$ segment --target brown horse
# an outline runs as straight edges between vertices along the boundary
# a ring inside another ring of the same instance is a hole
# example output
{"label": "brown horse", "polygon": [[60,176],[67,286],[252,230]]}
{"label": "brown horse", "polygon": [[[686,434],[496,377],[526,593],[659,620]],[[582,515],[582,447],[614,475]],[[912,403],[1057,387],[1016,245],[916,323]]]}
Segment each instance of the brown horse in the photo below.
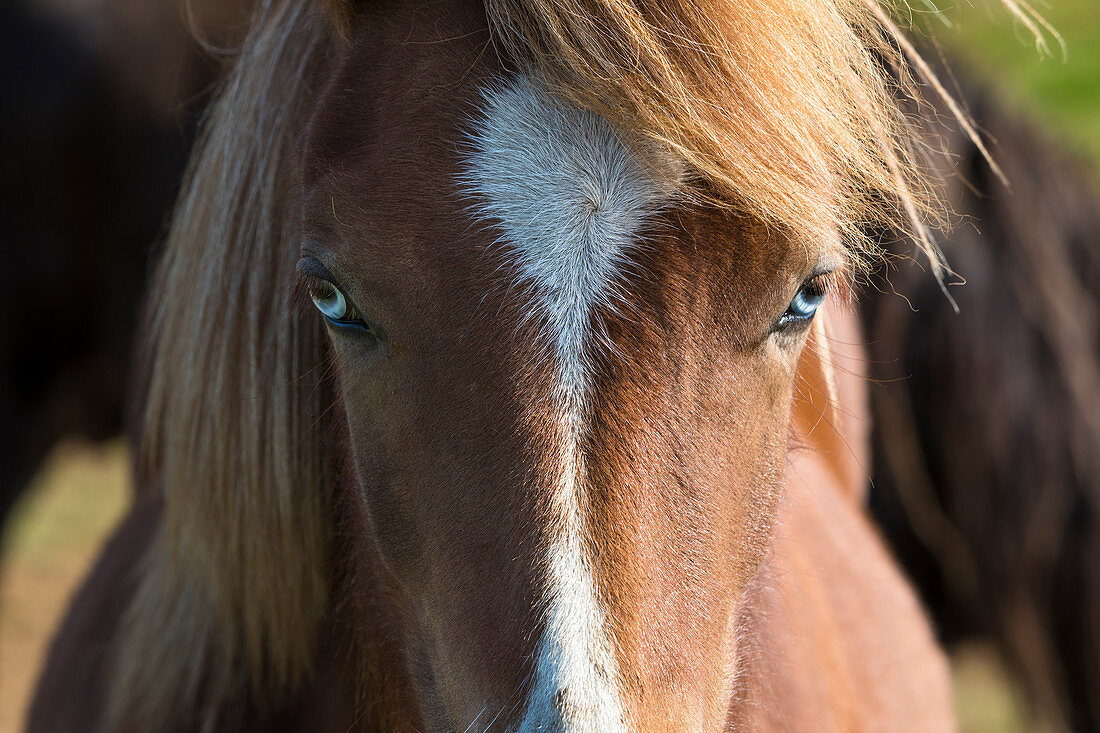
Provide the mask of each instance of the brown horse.
{"label": "brown horse", "polygon": [[520,0],[340,3],[276,0],[263,6],[241,59],[212,113],[157,276],[148,324],[135,506],[75,603],[56,641],[31,714],[31,730],[337,729],[569,731],[951,729],[947,668],[918,605],[862,512],[867,437],[861,382],[832,368],[858,358],[858,328],[839,302],[867,247],[860,227],[921,211],[920,185],[885,73],[902,41],[878,6],[860,2],[554,3]]}

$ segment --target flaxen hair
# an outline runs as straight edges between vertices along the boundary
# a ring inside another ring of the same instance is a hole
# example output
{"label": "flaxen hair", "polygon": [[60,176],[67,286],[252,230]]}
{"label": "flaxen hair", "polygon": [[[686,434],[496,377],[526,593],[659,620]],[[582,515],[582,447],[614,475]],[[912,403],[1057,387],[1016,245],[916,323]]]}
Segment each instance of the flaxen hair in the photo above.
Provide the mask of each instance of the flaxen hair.
{"label": "flaxen hair", "polygon": [[227,724],[225,709],[249,693],[292,687],[308,671],[317,623],[328,598],[328,483],[316,416],[322,406],[307,372],[318,363],[319,333],[313,319],[297,319],[290,301],[297,242],[291,185],[295,182],[293,145],[306,102],[306,74],[321,52],[324,26],[303,1],[267,3],[205,125],[155,278],[147,326],[151,372],[138,458],[139,478],[164,492],[165,506],[159,533],[145,560],[142,582],[121,627],[109,712],[113,730],[217,729]]}
{"label": "flaxen hair", "polygon": [[[353,1],[328,0],[328,19],[307,0],[263,0],[236,68],[209,114],[158,271],[148,326],[151,375],[138,458],[144,481],[164,492],[165,508],[159,534],[145,561],[141,586],[121,626],[110,705],[111,721],[123,729],[219,728],[249,694],[258,704],[302,681],[309,672],[318,624],[328,601],[331,485],[317,420],[320,396],[308,372],[321,361],[317,319],[298,319],[289,301],[298,236],[293,194],[295,138],[311,100],[307,76],[349,21]],[[871,223],[914,229],[937,270],[941,262],[921,223],[933,199],[907,144],[907,125],[896,100],[920,60],[874,0],[484,0],[495,44],[523,70],[544,80],[555,94],[601,114],[643,149],[664,148],[685,162],[691,196],[734,207],[802,237],[831,237],[856,252],[867,249],[857,234]]]}

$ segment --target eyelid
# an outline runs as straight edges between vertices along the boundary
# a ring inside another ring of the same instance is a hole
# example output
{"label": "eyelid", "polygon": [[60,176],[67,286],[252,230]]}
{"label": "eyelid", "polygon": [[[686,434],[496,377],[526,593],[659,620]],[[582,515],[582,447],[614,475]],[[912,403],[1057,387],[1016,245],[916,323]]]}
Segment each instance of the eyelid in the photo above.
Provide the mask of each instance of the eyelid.
{"label": "eyelid", "polygon": [[814,268],[803,280],[802,285],[815,280],[821,280],[826,282],[826,286],[831,288],[832,284],[838,277],[841,271],[840,268],[832,264],[823,264]]}
{"label": "eyelid", "polygon": [[297,286],[304,301],[309,301],[313,284],[326,283],[339,290],[345,299],[349,307],[361,318],[363,313],[350,295],[348,288],[344,287],[338,278],[331,273],[318,259],[309,255],[302,255],[297,264],[296,269],[299,276]]}
{"label": "eyelid", "polygon": [[345,330],[358,330],[377,338],[377,336],[371,327],[360,318],[352,320],[337,321],[323,314],[322,317],[334,328]]}
{"label": "eyelid", "polygon": [[339,285],[338,281],[320,261],[310,255],[305,255],[299,259],[296,268],[297,272],[303,275],[312,277],[329,282],[338,287]]}
{"label": "eyelid", "polygon": [[823,293],[829,293],[832,289],[834,278],[830,276],[833,272],[825,272],[813,275],[803,281],[799,288],[799,292],[811,286],[819,286]]}
{"label": "eyelid", "polygon": [[812,284],[819,284],[822,288],[825,294],[831,294],[837,286],[838,282],[841,278],[841,270],[837,267],[827,266],[820,266],[810,273],[801,283],[796,294],[804,288]]}

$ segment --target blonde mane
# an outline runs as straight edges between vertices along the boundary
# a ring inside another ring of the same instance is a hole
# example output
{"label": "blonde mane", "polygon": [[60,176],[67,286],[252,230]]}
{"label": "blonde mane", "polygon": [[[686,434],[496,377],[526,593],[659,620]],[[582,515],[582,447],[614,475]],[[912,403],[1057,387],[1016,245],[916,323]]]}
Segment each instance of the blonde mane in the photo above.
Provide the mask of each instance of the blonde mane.
{"label": "blonde mane", "polygon": [[[306,101],[306,73],[319,56],[326,28],[302,0],[265,3],[236,66],[210,113],[192,161],[155,280],[147,325],[146,355],[151,371],[137,460],[139,483],[164,492],[164,511],[158,535],[143,568],[142,582],[121,627],[108,713],[114,730],[219,729],[223,704],[241,694],[293,687],[309,669],[316,627],[327,601],[328,509],[331,481],[326,478],[320,431],[321,396],[306,373],[322,361],[320,334],[313,320],[296,319],[289,295],[297,250],[295,208],[290,190],[295,180],[293,145]],[[180,719],[181,711],[195,711],[195,720]]]}
{"label": "blonde mane", "polygon": [[693,194],[704,188],[712,200],[737,206],[802,238],[858,240],[863,223],[895,219],[899,201],[925,209],[918,175],[902,143],[903,125],[876,54],[893,61],[897,55],[863,0],[824,3],[819,0],[679,0],[656,2],[565,0],[488,0],[487,6],[498,37],[511,56],[547,80],[550,87],[580,107],[596,110],[620,129],[669,149],[696,173]]}
{"label": "blonde mane", "polygon": [[[298,319],[289,300],[297,243],[294,141],[312,97],[306,78],[338,36],[311,0],[263,0],[237,65],[206,120],[155,281],[146,355],[151,371],[138,459],[141,483],[164,493],[164,513],[157,538],[146,559],[138,591],[122,623],[110,698],[109,720],[122,729],[220,728],[233,701],[249,694],[260,703],[306,679],[314,653],[314,638],[328,601],[332,482],[318,422],[323,399],[311,370],[324,360],[316,319]],[[938,271],[940,259],[921,222],[935,200],[912,155],[898,97],[913,93],[902,55],[907,44],[874,0],[485,0],[491,31],[507,56],[573,103],[599,113],[641,144],[669,149],[690,167],[689,194],[744,211],[803,237],[837,236],[854,253],[870,249],[859,233],[872,223],[915,230]],[[329,0],[340,27],[352,2]]]}

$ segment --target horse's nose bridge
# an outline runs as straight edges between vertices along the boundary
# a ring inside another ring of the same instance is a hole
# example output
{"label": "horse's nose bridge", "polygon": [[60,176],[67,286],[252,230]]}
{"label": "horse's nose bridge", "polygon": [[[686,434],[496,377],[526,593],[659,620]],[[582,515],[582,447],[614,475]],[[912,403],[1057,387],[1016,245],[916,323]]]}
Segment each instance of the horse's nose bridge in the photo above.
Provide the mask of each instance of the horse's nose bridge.
{"label": "horse's nose bridge", "polygon": [[561,709],[550,712],[548,717],[536,720],[526,720],[512,733],[541,733],[546,730],[555,733],[580,733],[584,731],[591,731],[591,733],[599,733],[600,729],[565,722],[564,713]]}
{"label": "horse's nose bridge", "polygon": [[589,700],[587,704],[582,701],[589,697],[589,691],[566,687],[557,690],[547,696],[532,699],[526,715],[513,733],[626,733],[628,728],[620,707],[605,701]]}
{"label": "horse's nose bridge", "polygon": [[616,288],[646,226],[670,198],[669,181],[636,158],[608,122],[594,113],[564,103],[532,79],[518,78],[486,93],[481,114],[473,130],[464,187],[479,203],[478,214],[500,233],[500,252],[520,280],[531,286],[533,320],[540,323],[552,365],[550,395],[532,409],[548,449],[538,491],[542,505],[540,555],[542,625],[526,702],[517,731],[612,733],[627,730],[615,640],[600,588],[604,584],[594,540],[591,482],[588,469],[596,360],[602,350],[600,315],[616,297]]}

